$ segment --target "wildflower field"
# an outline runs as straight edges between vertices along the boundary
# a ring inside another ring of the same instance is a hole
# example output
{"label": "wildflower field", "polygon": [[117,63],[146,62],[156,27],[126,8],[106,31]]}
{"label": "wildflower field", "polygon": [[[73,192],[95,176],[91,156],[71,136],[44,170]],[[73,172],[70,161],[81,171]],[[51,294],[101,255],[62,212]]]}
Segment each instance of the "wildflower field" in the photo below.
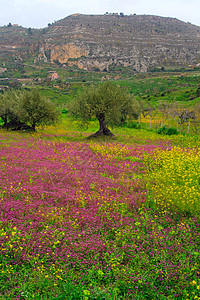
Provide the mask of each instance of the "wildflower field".
{"label": "wildflower field", "polygon": [[200,299],[199,263],[200,259],[199,231],[200,193],[200,158],[199,145],[194,138],[190,140],[185,137],[166,138],[158,135],[133,129],[128,132],[124,129],[123,133],[116,130],[116,140],[89,141],[80,135],[76,139],[70,131],[48,128],[36,134],[22,133],[0,131],[0,295],[0,299],[113,299],[160,299]]}

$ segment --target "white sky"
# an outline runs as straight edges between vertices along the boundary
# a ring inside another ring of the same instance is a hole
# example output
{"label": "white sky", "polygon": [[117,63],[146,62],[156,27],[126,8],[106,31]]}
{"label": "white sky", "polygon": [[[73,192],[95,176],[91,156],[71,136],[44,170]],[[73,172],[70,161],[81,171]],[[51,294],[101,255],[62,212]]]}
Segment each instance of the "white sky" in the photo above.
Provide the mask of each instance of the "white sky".
{"label": "white sky", "polygon": [[42,28],[53,22],[64,18],[69,15],[74,13],[91,14],[103,14],[107,12],[111,13],[115,12],[118,13],[122,12],[127,15],[132,13],[141,14],[157,15],[167,17],[174,17],[183,21],[190,22],[193,24],[200,26],[200,0],[95,0],[29,0],[0,0],[0,26],[5,25],[9,23],[22,25],[23,27]]}

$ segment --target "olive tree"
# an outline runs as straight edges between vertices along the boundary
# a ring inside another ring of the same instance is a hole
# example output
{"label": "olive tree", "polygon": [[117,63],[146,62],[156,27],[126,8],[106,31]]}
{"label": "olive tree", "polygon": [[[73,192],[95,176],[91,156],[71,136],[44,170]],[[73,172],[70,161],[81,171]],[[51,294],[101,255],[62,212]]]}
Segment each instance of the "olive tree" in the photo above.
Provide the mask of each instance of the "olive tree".
{"label": "olive tree", "polygon": [[54,123],[58,118],[59,113],[55,105],[51,101],[44,97],[40,95],[40,94],[37,90],[33,90],[31,91],[26,91],[22,94],[21,101],[21,109],[19,115],[21,121],[26,124],[30,126],[33,131],[35,131],[36,126],[43,125],[48,125]]}
{"label": "olive tree", "polygon": [[5,93],[0,95],[0,117],[2,118],[3,124],[3,128],[4,126],[6,128],[15,126],[20,122],[19,118],[20,104],[21,93],[22,92],[18,91],[11,90],[6,92]]}
{"label": "olive tree", "polygon": [[107,135],[113,135],[107,126],[119,125],[125,120],[127,116],[134,118],[138,118],[140,111],[140,105],[136,99],[125,89],[109,81],[108,81],[97,86],[92,85],[83,89],[75,99],[70,103],[68,108],[70,113],[81,121],[82,124],[88,124],[92,117],[96,117],[99,122],[99,130],[92,136]]}
{"label": "olive tree", "polygon": [[57,109],[55,105],[49,100],[41,96],[37,90],[28,91],[13,90],[6,92],[0,96],[0,116],[2,119],[4,124],[3,126],[7,128],[18,129],[30,128],[31,130],[35,131],[36,126],[41,125],[46,125],[54,123],[58,118],[59,114]]}

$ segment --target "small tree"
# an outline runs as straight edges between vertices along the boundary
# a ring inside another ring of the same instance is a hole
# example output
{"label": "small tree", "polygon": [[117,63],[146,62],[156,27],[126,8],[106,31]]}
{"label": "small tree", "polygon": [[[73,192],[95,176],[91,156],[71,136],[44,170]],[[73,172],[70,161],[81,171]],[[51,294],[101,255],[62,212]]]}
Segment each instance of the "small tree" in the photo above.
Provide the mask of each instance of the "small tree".
{"label": "small tree", "polygon": [[0,96],[0,117],[2,118],[4,125],[3,123],[3,127],[7,128],[15,126],[20,122],[18,114],[20,109],[20,91],[17,91],[11,90],[1,95]]}
{"label": "small tree", "polygon": [[59,113],[55,105],[49,100],[44,97],[41,96],[37,90],[34,90],[30,91],[25,91],[22,96],[21,103],[21,109],[19,114],[20,120],[26,124],[30,125],[32,130],[35,131],[36,126],[41,125],[46,125],[54,123],[58,118]]}
{"label": "small tree", "polygon": [[28,30],[28,34],[32,35],[33,33],[31,28],[29,26]]}
{"label": "small tree", "polygon": [[84,89],[74,100],[70,103],[69,108],[70,113],[80,120],[82,124],[88,124],[92,117],[96,117],[99,122],[99,130],[92,136],[107,135],[113,135],[108,128],[108,126],[118,125],[126,120],[128,115],[134,118],[138,118],[140,111],[140,105],[137,101],[133,96],[129,94],[127,90],[120,87],[120,86],[108,81],[103,83],[96,87],[93,85]]}
{"label": "small tree", "polygon": [[29,91],[12,90],[7,92],[0,96],[0,116],[4,123],[3,127],[15,129],[21,129],[29,127],[34,131],[36,126],[40,125],[44,125],[51,124],[57,121],[59,115],[56,106],[52,102],[45,98],[41,96],[37,90]]}

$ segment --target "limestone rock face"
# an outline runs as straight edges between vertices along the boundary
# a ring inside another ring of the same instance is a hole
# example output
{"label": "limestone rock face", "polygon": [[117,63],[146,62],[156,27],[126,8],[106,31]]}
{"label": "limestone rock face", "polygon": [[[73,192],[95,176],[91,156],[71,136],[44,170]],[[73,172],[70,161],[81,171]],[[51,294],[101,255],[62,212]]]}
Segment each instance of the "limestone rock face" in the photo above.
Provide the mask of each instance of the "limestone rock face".
{"label": "limestone rock face", "polygon": [[38,61],[43,60],[45,62],[49,61],[48,60],[45,53],[45,46],[39,46]]}
{"label": "limestone rock face", "polygon": [[91,70],[109,71],[112,68],[129,67],[135,72],[145,72],[155,67],[168,66],[185,66],[200,63],[200,27],[171,18],[167,18],[155,16],[137,15],[124,16],[114,15],[86,15],[76,14],[54,23],[45,36],[46,43],[51,50],[50,62],[57,60],[62,64],[66,63],[70,66],[75,65],[80,69]]}
{"label": "limestone rock face", "polygon": [[66,63],[70,59],[75,59],[79,58],[83,56],[87,56],[88,55],[88,51],[83,47],[77,46],[76,45],[72,43],[67,43],[69,44],[66,44],[55,46],[52,47],[50,57],[51,62],[53,62],[55,60],[59,61],[62,64]]}

